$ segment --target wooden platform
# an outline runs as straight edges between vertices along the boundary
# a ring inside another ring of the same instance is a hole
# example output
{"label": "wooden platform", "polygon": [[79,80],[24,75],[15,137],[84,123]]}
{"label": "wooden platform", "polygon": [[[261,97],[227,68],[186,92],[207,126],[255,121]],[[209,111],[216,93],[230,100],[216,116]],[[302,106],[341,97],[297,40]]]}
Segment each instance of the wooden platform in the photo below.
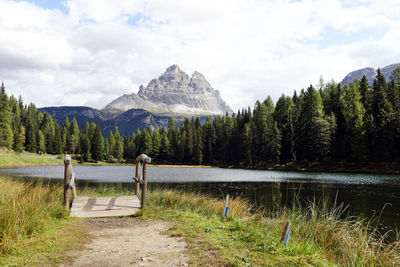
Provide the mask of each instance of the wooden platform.
{"label": "wooden platform", "polygon": [[118,197],[79,197],[73,200],[71,209],[70,216],[75,217],[98,217],[121,216],[128,216],[133,215],[140,210],[140,204],[139,200],[137,196],[120,196]]}

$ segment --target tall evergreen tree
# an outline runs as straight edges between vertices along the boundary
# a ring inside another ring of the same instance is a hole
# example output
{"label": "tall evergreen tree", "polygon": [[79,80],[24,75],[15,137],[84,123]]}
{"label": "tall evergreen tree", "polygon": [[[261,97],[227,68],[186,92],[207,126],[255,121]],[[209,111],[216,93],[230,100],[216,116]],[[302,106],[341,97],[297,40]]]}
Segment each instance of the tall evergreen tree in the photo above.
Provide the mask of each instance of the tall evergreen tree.
{"label": "tall evergreen tree", "polygon": [[93,147],[92,152],[92,156],[93,160],[98,161],[99,161],[103,160],[103,156],[104,152],[103,151],[104,149],[103,136],[99,125],[96,125],[95,131],[93,137],[94,142],[92,142]]}
{"label": "tall evergreen tree", "polygon": [[37,149],[37,153],[43,154],[46,153],[45,137],[44,136],[41,130],[38,131],[37,142],[38,146]]}
{"label": "tall evergreen tree", "polygon": [[213,150],[215,143],[215,130],[214,128],[210,117],[207,117],[207,118],[204,124],[203,125],[202,130],[204,149],[204,160],[208,163],[212,164],[214,161],[214,157]]}
{"label": "tall evergreen tree", "polygon": [[168,137],[170,145],[171,150],[171,154],[174,159],[177,159],[178,157],[179,150],[178,143],[178,137],[175,122],[173,118],[172,117],[169,119],[168,128]]}
{"label": "tall evergreen tree", "polygon": [[6,95],[4,84],[3,82],[0,89],[0,146],[3,146],[9,148],[7,149],[12,149],[13,141],[13,132],[11,128],[11,122],[12,118],[11,109],[7,94]]}
{"label": "tall evergreen tree", "polygon": [[299,135],[301,136],[300,142],[302,142],[301,149],[299,152],[301,159],[316,160],[321,160],[327,156],[330,150],[331,142],[331,134],[332,128],[328,121],[325,117],[323,109],[322,100],[319,92],[310,86],[307,90],[301,97],[302,105],[299,119],[300,127],[300,131]]}
{"label": "tall evergreen tree", "polygon": [[351,159],[358,162],[366,159],[367,154],[367,135],[365,127],[365,122],[364,118],[365,114],[365,109],[361,101],[361,94],[359,90],[359,84],[357,80],[353,84],[349,85],[345,85],[344,89],[343,106],[343,115],[345,119],[346,123],[346,142],[349,146],[351,151],[350,150]]}
{"label": "tall evergreen tree", "polygon": [[282,95],[277,102],[276,107],[274,113],[274,119],[277,123],[278,128],[281,133],[281,162],[283,163],[296,161],[295,150],[295,137],[294,118],[293,113],[294,115],[294,104],[292,98]]}
{"label": "tall evergreen tree", "polygon": [[376,141],[374,147],[374,154],[380,159],[386,161],[386,168],[389,169],[389,162],[391,158],[391,154],[392,149],[395,144],[394,134],[392,130],[393,116],[393,109],[391,104],[388,99],[387,94],[388,90],[386,81],[383,75],[378,68],[377,74],[374,80],[373,87],[373,93],[374,97],[373,102],[373,106],[372,110],[376,125]]}

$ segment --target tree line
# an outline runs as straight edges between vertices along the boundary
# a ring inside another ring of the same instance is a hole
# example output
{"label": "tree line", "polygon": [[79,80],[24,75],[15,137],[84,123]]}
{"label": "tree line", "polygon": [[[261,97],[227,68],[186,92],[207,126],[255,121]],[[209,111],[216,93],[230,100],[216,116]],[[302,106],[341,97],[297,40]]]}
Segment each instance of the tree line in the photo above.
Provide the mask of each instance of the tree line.
{"label": "tree line", "polygon": [[372,161],[385,162],[388,168],[391,162],[398,162],[400,157],[400,68],[396,68],[388,82],[379,69],[371,88],[366,77],[343,86],[333,81],[325,83],[321,80],[319,85],[310,87],[290,96],[281,95],[275,105],[269,96],[263,102],[257,101],[253,109],[249,108],[240,110],[236,114],[219,116],[209,118],[201,125],[199,118],[185,118],[179,128],[171,117],[167,128],[149,128],[138,130],[130,136],[120,136],[117,126],[104,140],[99,124],[87,123],[84,129],[79,129],[75,119],[69,121],[67,117],[62,125],[58,125],[48,113],[39,113],[33,104],[27,106],[12,96],[8,98],[2,84],[0,100],[0,145],[19,151],[25,150],[33,152],[54,154],[69,153],[80,155],[82,161],[116,160],[133,159],[141,153],[145,153],[159,161],[195,164],[234,165],[252,168],[291,162],[314,161],[345,161],[362,164]]}

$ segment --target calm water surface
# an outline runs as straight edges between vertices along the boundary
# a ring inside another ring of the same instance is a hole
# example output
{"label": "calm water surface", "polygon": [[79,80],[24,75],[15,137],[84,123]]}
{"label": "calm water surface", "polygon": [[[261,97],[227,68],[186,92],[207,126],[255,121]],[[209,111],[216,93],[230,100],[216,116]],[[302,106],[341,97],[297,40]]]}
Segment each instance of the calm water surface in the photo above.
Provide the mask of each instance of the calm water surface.
{"label": "calm water surface", "polygon": [[[371,174],[287,172],[259,170],[249,170],[214,168],[196,168],[150,167],[148,171],[149,175],[148,179],[149,187],[175,188],[189,192],[197,192],[206,193],[222,198],[225,193],[246,198],[254,205],[270,208],[274,207],[272,199],[278,196],[282,205],[290,205],[297,194],[302,201],[313,200],[320,201],[324,198],[329,198],[332,203],[336,197],[338,203],[343,203],[348,206],[345,214],[354,215],[364,215],[368,217],[380,214],[383,208],[380,224],[380,229],[391,229],[400,228],[400,175],[381,175]],[[78,186],[107,187],[113,187],[120,191],[133,190],[132,178],[134,174],[134,166],[73,166],[78,180]],[[7,175],[25,177],[35,177],[55,179],[63,179],[64,171],[64,166],[37,166],[6,169],[0,169],[0,175]]]}

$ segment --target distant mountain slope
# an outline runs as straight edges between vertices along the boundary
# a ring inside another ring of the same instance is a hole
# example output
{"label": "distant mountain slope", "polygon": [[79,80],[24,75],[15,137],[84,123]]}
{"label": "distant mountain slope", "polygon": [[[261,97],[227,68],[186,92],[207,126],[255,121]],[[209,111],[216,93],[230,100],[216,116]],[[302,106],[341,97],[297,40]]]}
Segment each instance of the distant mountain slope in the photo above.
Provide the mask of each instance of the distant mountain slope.
{"label": "distant mountain slope", "polygon": [[67,116],[71,121],[75,117],[78,123],[80,129],[84,128],[86,121],[93,122],[101,125],[105,121],[105,117],[102,112],[96,109],[90,107],[82,106],[62,106],[58,107],[48,107],[38,108],[38,112],[46,112],[50,114],[54,118],[55,118],[58,124],[62,125],[62,124]]}
{"label": "distant mountain slope", "polygon": [[[148,127],[167,127],[170,118],[169,116],[157,115],[142,109],[131,109],[112,118],[109,118],[100,111],[93,108],[82,106],[62,106],[60,107],[50,107],[38,108],[39,112],[47,112],[55,118],[58,124],[62,125],[62,124],[67,116],[71,120],[76,117],[78,125],[81,130],[85,127],[86,122],[99,124],[102,130],[104,136],[108,136],[109,132],[113,130],[117,126],[118,126],[120,134],[124,136],[129,136],[138,129],[141,130]],[[181,125],[185,117],[183,116],[175,116],[175,122],[177,126]],[[206,120],[207,116],[200,116],[199,118],[202,123]]]}
{"label": "distant mountain slope", "polygon": [[93,108],[81,106],[70,106],[64,107],[50,107],[38,108],[39,112],[46,112],[53,116],[61,126],[67,116],[71,120],[76,117],[79,128],[84,129],[86,122],[99,124],[102,130],[103,134],[108,135],[109,132],[113,130],[115,126],[119,126],[119,130],[122,135],[130,135],[138,129],[143,129],[147,127],[156,127],[167,126],[170,117],[166,116],[153,115],[152,113],[141,109],[131,109],[111,119],[107,119],[101,111]]}
{"label": "distant mountain slope", "polygon": [[[368,67],[359,70],[353,71],[346,75],[344,79],[341,82],[341,86],[343,86],[346,84],[352,83],[356,78],[361,79],[363,75],[366,75],[369,85],[372,86],[374,78],[375,78],[377,71],[372,68]],[[400,66],[400,63],[395,63],[397,64],[392,64],[387,66],[383,68],[381,68],[381,71],[387,81],[389,81],[391,73],[399,66]]]}
{"label": "distant mountain slope", "polygon": [[149,111],[154,114],[177,116],[221,115],[227,113],[234,113],[231,109],[222,99],[219,92],[212,87],[202,74],[196,71],[190,77],[180,69],[178,65],[172,65],[158,78],[150,81],[147,87],[140,86],[138,94],[133,93],[124,95],[114,100],[105,107],[102,111],[106,116],[115,116],[125,111],[133,108],[138,109],[143,109]]}

